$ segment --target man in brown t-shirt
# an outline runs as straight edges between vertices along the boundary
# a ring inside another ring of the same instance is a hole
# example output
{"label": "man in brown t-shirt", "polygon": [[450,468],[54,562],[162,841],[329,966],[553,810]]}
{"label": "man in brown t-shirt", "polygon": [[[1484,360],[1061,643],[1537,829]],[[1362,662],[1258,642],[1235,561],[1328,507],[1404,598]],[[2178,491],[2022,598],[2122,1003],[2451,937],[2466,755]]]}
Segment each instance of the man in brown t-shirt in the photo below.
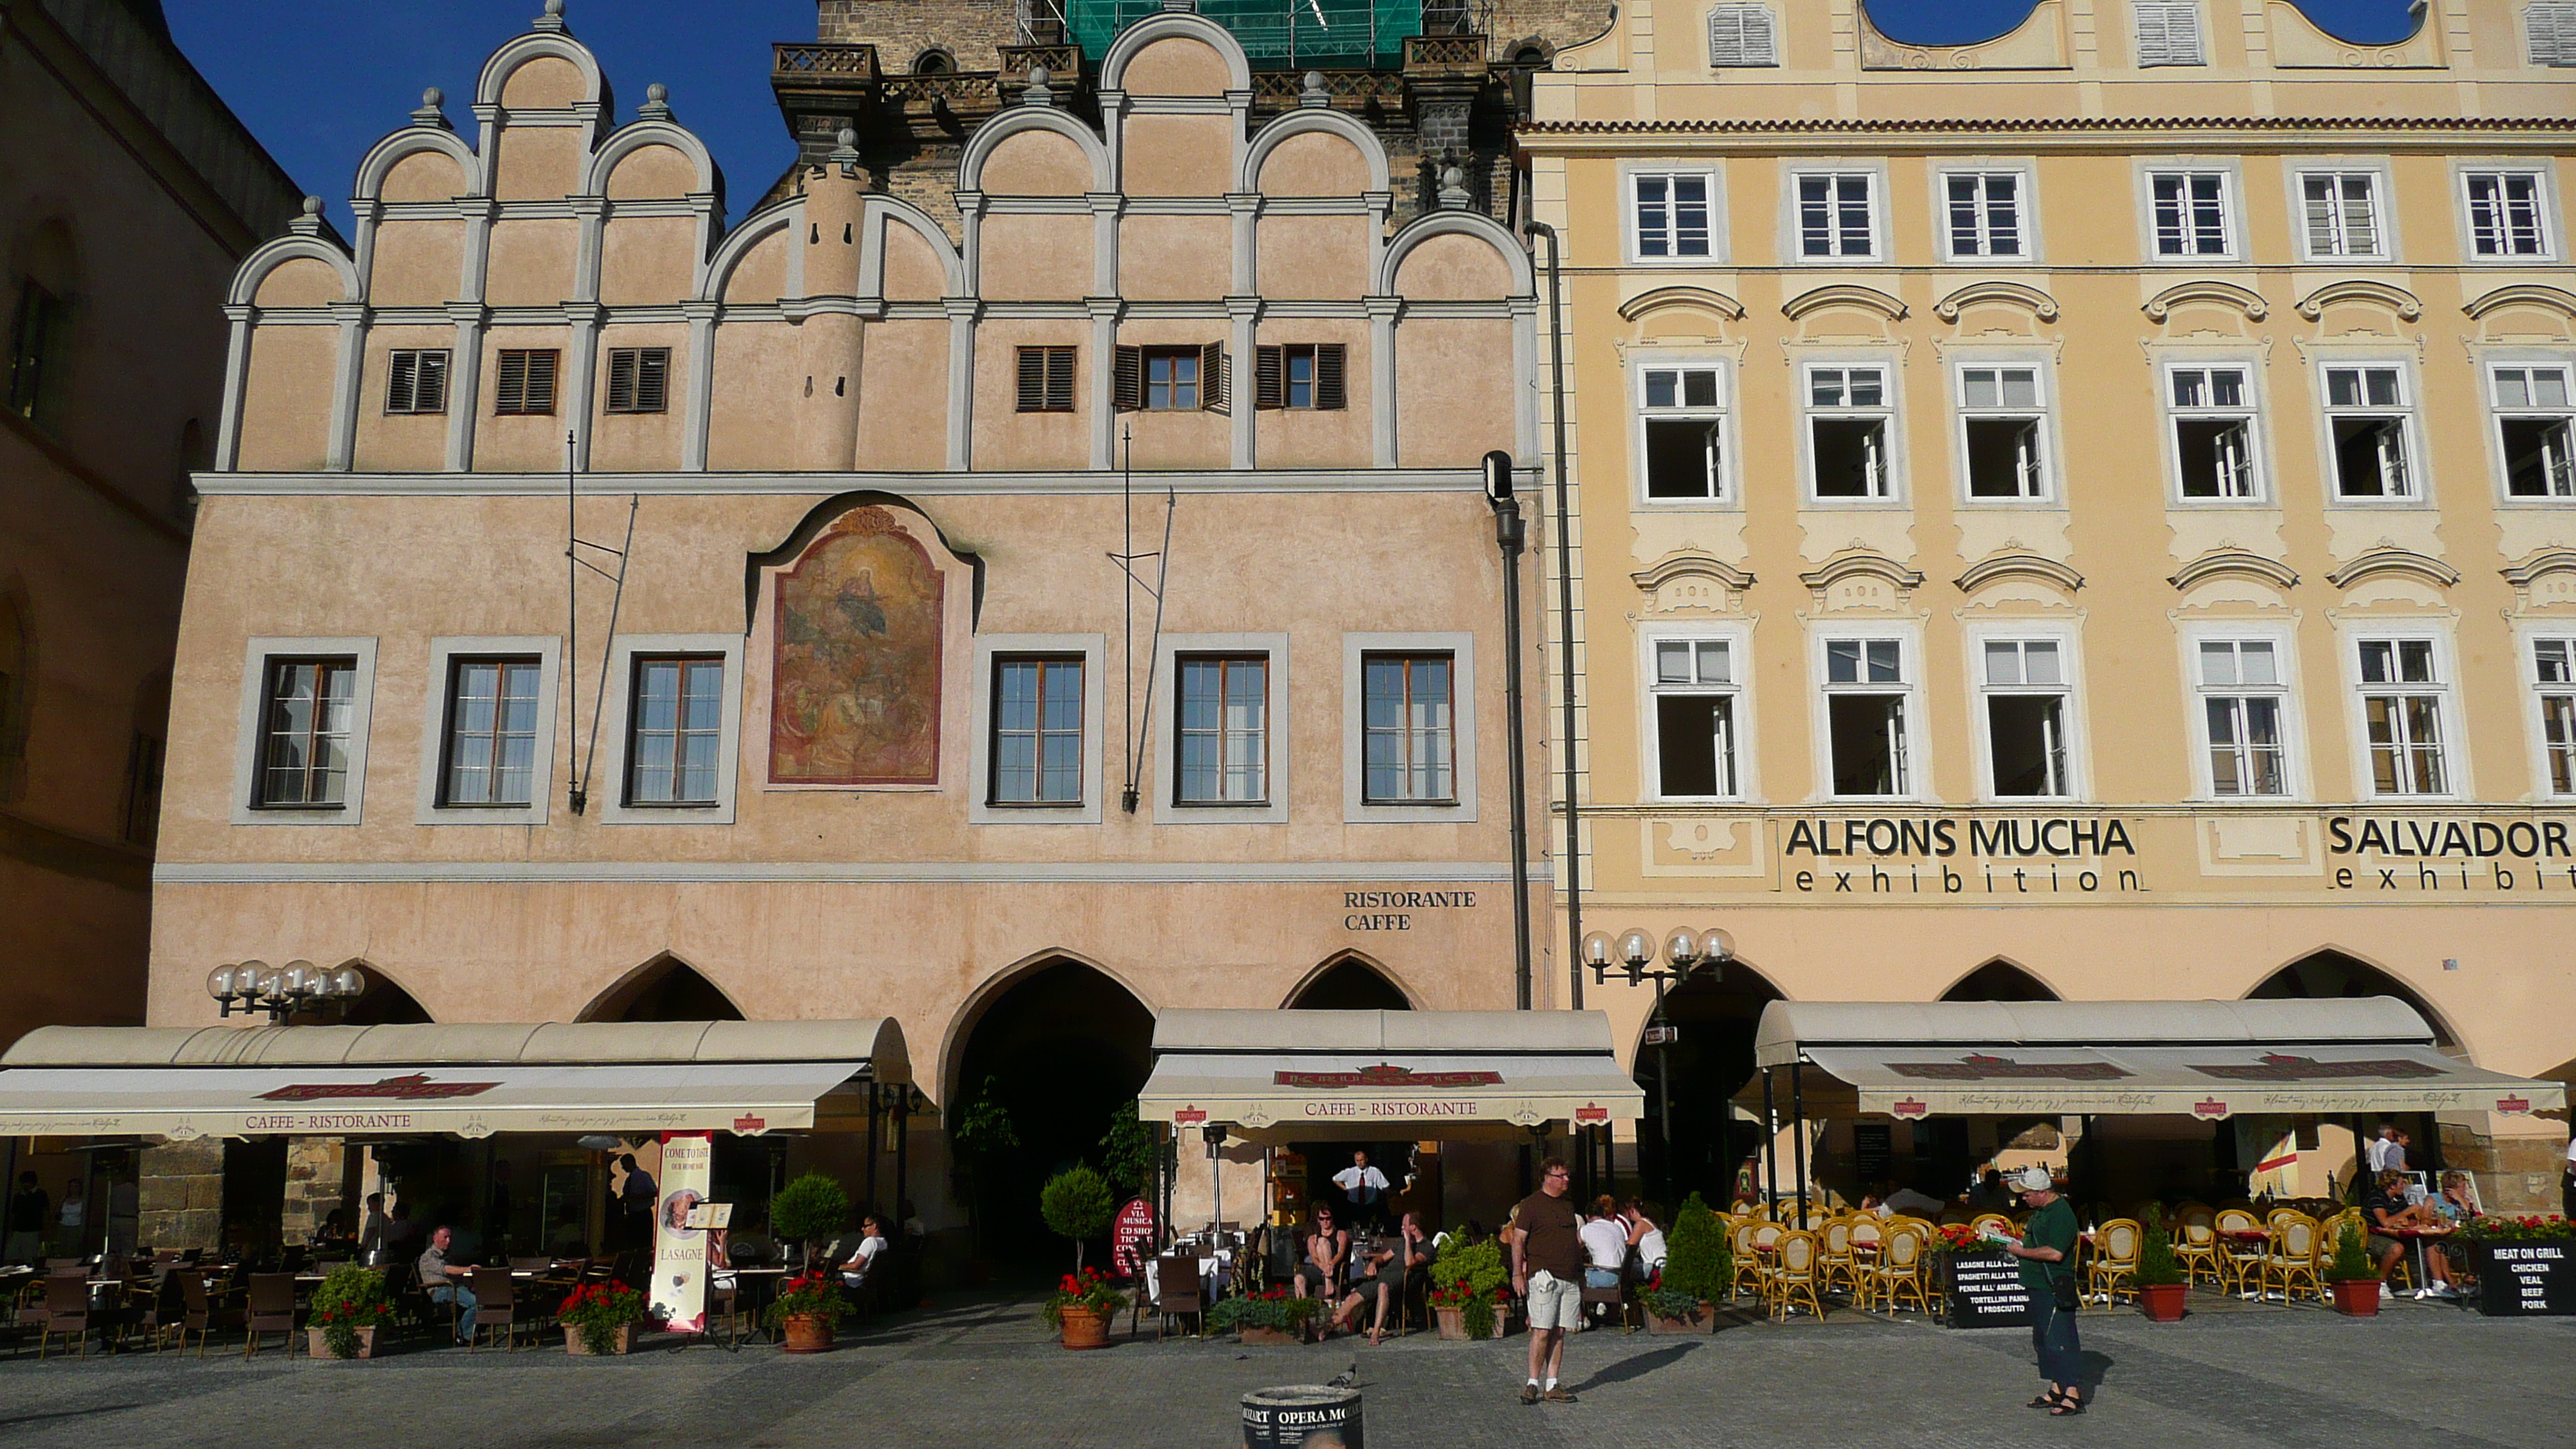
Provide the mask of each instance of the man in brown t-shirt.
{"label": "man in brown t-shirt", "polygon": [[1520,1397],[1525,1405],[1547,1400],[1571,1404],[1577,1397],[1559,1384],[1565,1332],[1580,1323],[1583,1256],[1579,1236],[1579,1217],[1570,1197],[1571,1172],[1564,1160],[1552,1157],[1543,1162],[1541,1189],[1514,1207],[1510,1233],[1514,1288],[1526,1301],[1530,1325],[1529,1379]]}

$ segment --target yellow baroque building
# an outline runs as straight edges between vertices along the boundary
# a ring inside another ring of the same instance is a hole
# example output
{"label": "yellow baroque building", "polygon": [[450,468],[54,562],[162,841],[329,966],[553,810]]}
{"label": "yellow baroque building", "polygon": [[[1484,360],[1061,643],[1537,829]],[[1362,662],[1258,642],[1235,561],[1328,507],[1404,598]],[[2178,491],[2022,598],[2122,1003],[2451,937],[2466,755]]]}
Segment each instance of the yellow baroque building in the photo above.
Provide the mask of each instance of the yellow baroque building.
{"label": "yellow baroque building", "polygon": [[[1727,928],[1738,960],[1672,997],[1670,1178],[1657,1122],[1639,1154],[1649,1182],[1720,1187],[1759,1134],[1723,1104],[1752,1071],[1752,1023],[1767,1000],[2221,999],[2392,994],[2419,1007],[2447,1048],[2501,1071],[2566,1078],[2576,1069],[2576,861],[2567,806],[2576,798],[2576,298],[2565,200],[2576,56],[2545,3],[2437,0],[2400,44],[2345,44],[2277,0],[2041,0],[2018,28],[1979,44],[1925,48],[1886,37],[1858,4],[1635,3],[1538,77],[1521,142],[1534,218],[1557,237],[1577,555],[1565,616],[1579,685],[1572,744],[1581,847],[1557,932]],[[2214,1168],[2313,1192],[2349,1167],[2352,1122],[2132,1127],[2116,1145],[2144,1193]],[[2414,1126],[2495,1205],[2557,1206],[2561,1123],[2468,1110]],[[1833,1131],[1821,1147],[1826,1184],[1915,1175],[1947,1195],[2014,1130],[1992,1122]],[[1655,994],[1612,973],[1555,984],[1642,1037]]]}

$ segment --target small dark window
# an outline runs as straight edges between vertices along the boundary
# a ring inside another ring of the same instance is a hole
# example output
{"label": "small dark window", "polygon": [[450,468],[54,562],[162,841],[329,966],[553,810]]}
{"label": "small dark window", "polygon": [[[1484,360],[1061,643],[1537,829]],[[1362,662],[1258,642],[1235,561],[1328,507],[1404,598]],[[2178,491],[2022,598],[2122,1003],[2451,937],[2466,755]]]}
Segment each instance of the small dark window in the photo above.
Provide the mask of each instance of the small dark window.
{"label": "small dark window", "polygon": [[54,400],[49,394],[60,368],[68,332],[68,309],[57,295],[30,279],[23,284],[11,325],[6,383],[7,407],[23,418],[35,419],[41,406],[50,406]]}
{"label": "small dark window", "polygon": [[446,411],[450,353],[443,349],[429,350],[396,350],[390,354],[385,412],[389,415],[442,414]]}
{"label": "small dark window", "polygon": [[1286,409],[1341,410],[1347,408],[1347,350],[1344,344],[1283,344],[1256,347],[1256,409]]}
{"label": "small dark window", "polygon": [[1017,410],[1021,412],[1070,412],[1074,410],[1075,348],[1067,345],[1017,348]]}
{"label": "small dark window", "polygon": [[666,412],[671,348],[622,348],[610,350],[607,411],[614,414],[646,414]]}
{"label": "small dark window", "polygon": [[913,68],[916,75],[943,75],[952,73],[957,69],[953,57],[943,49],[934,48],[924,51],[916,58]]}
{"label": "small dark window", "polygon": [[356,660],[344,658],[272,659],[267,667],[255,805],[266,808],[340,809],[345,803],[355,699]]}
{"label": "small dark window", "polygon": [[496,416],[538,416],[554,414],[559,351],[551,349],[501,349],[498,355],[494,408]]}
{"label": "small dark window", "polygon": [[1226,366],[1222,344],[1212,343],[1199,346],[1119,346],[1116,356],[1115,399],[1118,411],[1227,411]]}
{"label": "small dark window", "polygon": [[1843,796],[1884,796],[1904,793],[1904,722],[1902,697],[1860,694],[1831,696],[1828,711],[1835,794]]}

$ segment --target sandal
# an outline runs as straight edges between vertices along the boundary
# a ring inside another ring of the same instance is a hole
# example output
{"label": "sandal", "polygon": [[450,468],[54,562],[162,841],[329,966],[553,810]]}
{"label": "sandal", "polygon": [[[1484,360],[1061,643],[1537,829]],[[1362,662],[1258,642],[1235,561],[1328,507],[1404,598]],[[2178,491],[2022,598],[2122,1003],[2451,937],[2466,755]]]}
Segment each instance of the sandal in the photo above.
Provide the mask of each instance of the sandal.
{"label": "sandal", "polygon": [[2046,1409],[2053,1408],[2059,1401],[2059,1397],[2052,1393],[2044,1393],[2026,1402],[2026,1407],[2033,1409]]}
{"label": "sandal", "polygon": [[2049,1409],[2050,1417],[2068,1417],[2080,1415],[2086,1411],[2084,1401],[2070,1394]]}

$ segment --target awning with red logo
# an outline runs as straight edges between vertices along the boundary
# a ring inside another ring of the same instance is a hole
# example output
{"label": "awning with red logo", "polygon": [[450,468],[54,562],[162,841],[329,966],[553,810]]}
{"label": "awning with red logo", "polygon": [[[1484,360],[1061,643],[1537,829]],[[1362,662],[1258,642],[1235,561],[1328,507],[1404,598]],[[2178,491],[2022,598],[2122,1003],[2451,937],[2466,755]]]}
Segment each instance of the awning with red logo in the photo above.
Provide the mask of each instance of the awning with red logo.
{"label": "awning with red logo", "polygon": [[[2241,1114],[2338,1114],[2441,1111],[2523,1115],[2565,1107],[2565,1086],[2481,1068],[2436,1048],[2431,1027],[2410,1007],[2389,997],[2357,1000],[2124,1003],[1772,1003],[1757,1030],[1756,1064],[1770,1068],[1775,1105],[1788,1115],[1791,1066],[1806,1117],[1859,1113],[1908,1119],[1939,1115],[2181,1115],[2216,1121]],[[1737,1100],[1759,1101],[1760,1078]]]}
{"label": "awning with red logo", "polygon": [[868,1021],[408,1025],[174,1029],[45,1027],[22,1038],[0,1060],[0,1135],[246,1137],[278,1134],[371,1137],[423,1134],[725,1132],[754,1136],[781,1130],[866,1130],[869,1083],[908,1084],[910,1073],[899,1026],[889,1019]]}
{"label": "awning with red logo", "polygon": [[1140,1117],[1179,1128],[1218,1125],[1254,1132],[1277,1130],[1307,1138],[1436,1136],[1456,1128],[1521,1129],[1549,1123],[1594,1126],[1643,1116],[1643,1092],[1617,1062],[1607,1015],[1595,1012],[1474,1012],[1173,1010],[1156,1019],[1153,1071],[1139,1098]]}

